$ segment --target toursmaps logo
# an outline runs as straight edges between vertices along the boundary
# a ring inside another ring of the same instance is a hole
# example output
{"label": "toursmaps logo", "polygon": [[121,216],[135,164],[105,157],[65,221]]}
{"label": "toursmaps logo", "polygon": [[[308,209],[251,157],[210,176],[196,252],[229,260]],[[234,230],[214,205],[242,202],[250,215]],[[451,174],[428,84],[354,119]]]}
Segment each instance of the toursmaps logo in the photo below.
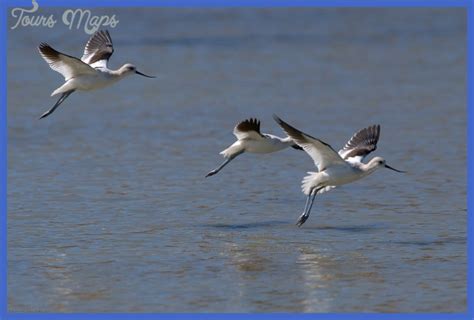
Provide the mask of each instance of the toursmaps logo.
{"label": "toursmaps logo", "polygon": [[[79,29],[83,28],[85,33],[92,34],[100,28],[105,27],[115,28],[119,22],[115,14],[111,16],[107,15],[93,15],[91,10],[77,8],[79,9],[66,9],[61,16],[62,23],[70,29],[74,28]],[[10,29],[15,29],[19,27],[42,27],[53,28],[58,21],[54,15],[47,16],[43,15],[35,14],[38,10],[39,6],[36,0],[32,0],[32,9],[14,8],[11,11],[11,16],[16,19],[13,25]]]}

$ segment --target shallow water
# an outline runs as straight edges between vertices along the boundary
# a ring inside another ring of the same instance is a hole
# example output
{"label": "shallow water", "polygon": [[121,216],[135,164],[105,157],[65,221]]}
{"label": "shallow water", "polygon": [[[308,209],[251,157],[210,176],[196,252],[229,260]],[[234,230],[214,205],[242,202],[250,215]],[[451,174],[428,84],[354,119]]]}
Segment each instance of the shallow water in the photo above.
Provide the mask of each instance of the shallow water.
{"label": "shallow water", "polygon": [[[156,80],[133,76],[103,91],[73,94],[53,115],[38,122],[37,118],[56,100],[48,95],[63,82],[61,76],[49,70],[34,48],[42,40],[70,54],[79,55],[88,36],[81,30],[29,28],[9,30],[8,88],[8,287],[9,311],[28,312],[460,312],[466,309],[466,35],[465,12],[460,9],[149,9],[93,9],[98,13],[116,14],[121,22],[111,32],[116,50],[110,64],[114,68],[131,61],[144,73],[160,75]],[[359,182],[333,190],[317,199],[309,220],[301,229],[294,225],[306,201],[299,183],[306,172],[314,169],[311,159],[301,152],[291,149],[270,155],[242,154],[217,175],[204,180],[204,175],[223,161],[217,153],[233,142],[232,129],[237,121],[250,117],[262,119],[262,131],[282,135],[281,130],[271,118],[272,113],[339,148],[358,129],[377,122],[383,127],[376,155],[384,156],[390,165],[409,172],[405,175],[384,169]],[[42,9],[43,13],[63,11]]]}

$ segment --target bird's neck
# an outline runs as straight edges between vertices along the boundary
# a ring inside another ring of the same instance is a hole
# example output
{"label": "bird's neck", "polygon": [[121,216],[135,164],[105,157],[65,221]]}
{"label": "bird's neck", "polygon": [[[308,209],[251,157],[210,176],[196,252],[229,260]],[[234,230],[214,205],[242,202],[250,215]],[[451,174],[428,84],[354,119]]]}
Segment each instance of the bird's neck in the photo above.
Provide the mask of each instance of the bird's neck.
{"label": "bird's neck", "polygon": [[123,78],[131,74],[127,71],[127,70],[122,67],[116,70],[104,69],[98,69],[108,76],[112,78],[119,79]]}
{"label": "bird's neck", "polygon": [[122,78],[126,76],[126,74],[122,69],[119,69],[115,70],[110,70],[107,72],[111,77],[118,78],[118,79]]}
{"label": "bird's neck", "polygon": [[365,163],[361,163],[357,165],[358,169],[359,169],[363,172],[364,176],[366,176],[374,172],[377,168],[377,166],[375,166],[370,163],[364,164]]}

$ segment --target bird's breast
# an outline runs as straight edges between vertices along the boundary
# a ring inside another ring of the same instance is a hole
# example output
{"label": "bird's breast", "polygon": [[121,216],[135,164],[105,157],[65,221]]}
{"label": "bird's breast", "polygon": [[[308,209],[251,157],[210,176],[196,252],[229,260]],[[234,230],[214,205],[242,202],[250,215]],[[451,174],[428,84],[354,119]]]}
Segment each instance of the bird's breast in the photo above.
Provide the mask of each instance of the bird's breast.
{"label": "bird's breast", "polygon": [[352,182],[361,178],[362,177],[357,170],[349,166],[332,166],[323,171],[328,179],[328,185],[343,185]]}
{"label": "bird's breast", "polygon": [[78,89],[87,91],[92,90],[103,88],[112,84],[116,82],[118,79],[106,73],[98,71],[94,74],[88,75],[84,75],[74,78],[74,81]]}

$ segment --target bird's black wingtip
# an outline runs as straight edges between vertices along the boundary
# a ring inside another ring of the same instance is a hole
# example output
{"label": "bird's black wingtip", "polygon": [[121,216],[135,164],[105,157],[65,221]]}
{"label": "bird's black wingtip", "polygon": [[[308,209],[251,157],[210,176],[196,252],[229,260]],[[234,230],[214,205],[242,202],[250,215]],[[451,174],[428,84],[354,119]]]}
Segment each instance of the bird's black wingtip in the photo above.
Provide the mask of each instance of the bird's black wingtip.
{"label": "bird's black wingtip", "polygon": [[48,43],[42,42],[38,45],[37,49],[40,51],[40,52],[46,48],[50,48],[50,45]]}
{"label": "bird's black wingtip", "polygon": [[280,124],[284,121],[280,120],[282,119],[280,118],[275,114],[272,115],[272,116],[275,121]]}

